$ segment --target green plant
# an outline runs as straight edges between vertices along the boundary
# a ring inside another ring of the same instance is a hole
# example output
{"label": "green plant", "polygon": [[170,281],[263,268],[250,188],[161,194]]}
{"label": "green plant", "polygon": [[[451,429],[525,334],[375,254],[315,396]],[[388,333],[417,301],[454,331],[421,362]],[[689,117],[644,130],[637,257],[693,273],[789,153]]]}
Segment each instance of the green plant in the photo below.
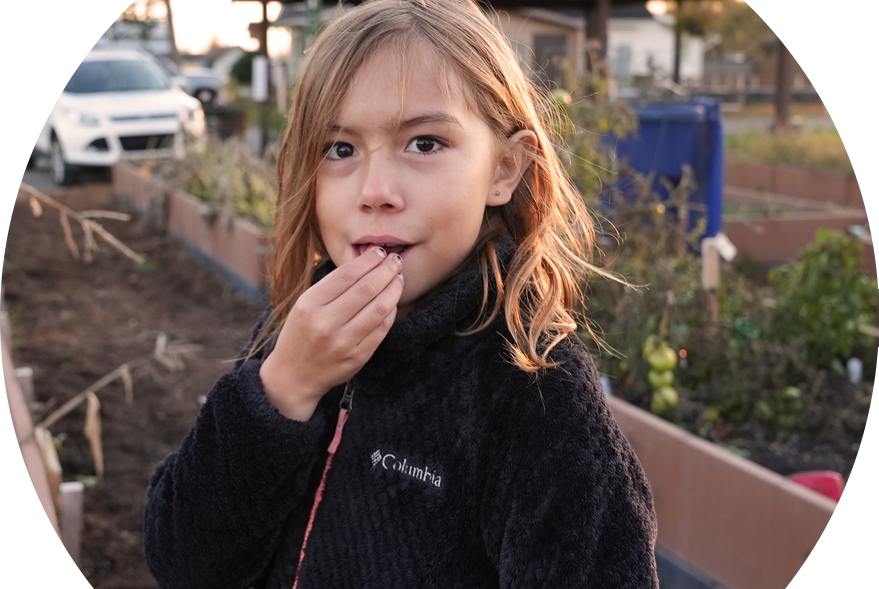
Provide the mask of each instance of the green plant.
{"label": "green plant", "polygon": [[[553,93],[553,108],[548,109],[551,115],[557,115],[549,122],[564,145],[560,150],[569,174],[589,204],[598,208],[600,192],[620,178],[620,163],[615,154],[613,143],[636,132],[638,123],[636,114],[626,103],[609,97],[607,82],[597,75],[575,76],[568,71],[568,89],[559,89]],[[564,69],[570,70],[563,64]]]}
{"label": "green plant", "polygon": [[277,191],[274,168],[274,152],[265,159],[257,157],[242,140],[234,138],[222,141],[210,138],[192,145],[183,159],[163,162],[156,165],[154,172],[179,188],[205,201],[216,215],[226,219],[237,217],[249,219],[265,229],[272,228]]}
{"label": "green plant", "polygon": [[777,290],[777,296],[767,334],[775,341],[784,342],[797,338],[807,338],[809,361],[820,366],[831,366],[834,360],[845,360],[854,353],[861,353],[875,347],[872,337],[860,331],[861,325],[874,325],[879,319],[879,297],[876,280],[868,276],[859,266],[862,259],[862,245],[854,238],[837,231],[819,230],[815,241],[803,250],[799,261],[770,270],[769,281]]}
{"label": "green plant", "polygon": [[834,130],[827,131],[817,130],[807,130],[773,134],[761,133],[752,133],[730,134],[725,137],[726,156],[733,161],[760,162],[795,166],[814,169],[851,173],[853,169],[839,134]]}

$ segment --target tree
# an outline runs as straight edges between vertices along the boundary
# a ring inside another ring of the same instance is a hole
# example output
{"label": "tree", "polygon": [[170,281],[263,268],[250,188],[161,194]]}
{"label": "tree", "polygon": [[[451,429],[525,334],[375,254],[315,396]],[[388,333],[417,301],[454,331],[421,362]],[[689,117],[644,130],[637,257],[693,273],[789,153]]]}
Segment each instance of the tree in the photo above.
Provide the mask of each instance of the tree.
{"label": "tree", "polygon": [[673,72],[673,80],[676,84],[680,84],[680,71],[682,38],[685,34],[697,37],[706,37],[716,25],[715,24],[718,18],[719,6],[715,0],[677,0],[672,3],[671,11],[675,18],[673,29],[675,42]]}
{"label": "tree", "polygon": [[761,60],[766,58],[770,55],[775,37],[768,25],[746,4],[737,0],[718,0],[720,10],[712,26],[712,33],[716,34],[718,41],[708,52],[707,57],[718,58],[724,55],[739,53],[751,60]]}
{"label": "tree", "polygon": [[[143,40],[149,39],[153,31],[160,22],[165,21],[170,23],[169,30],[171,38],[172,54],[177,55],[177,46],[173,34],[173,25],[170,21],[170,0],[88,0],[91,17],[86,25],[89,34],[95,37],[108,36],[113,39],[131,38],[132,28],[136,31],[137,37]],[[108,13],[118,19],[107,29],[103,29],[97,26],[98,16],[102,13]]]}

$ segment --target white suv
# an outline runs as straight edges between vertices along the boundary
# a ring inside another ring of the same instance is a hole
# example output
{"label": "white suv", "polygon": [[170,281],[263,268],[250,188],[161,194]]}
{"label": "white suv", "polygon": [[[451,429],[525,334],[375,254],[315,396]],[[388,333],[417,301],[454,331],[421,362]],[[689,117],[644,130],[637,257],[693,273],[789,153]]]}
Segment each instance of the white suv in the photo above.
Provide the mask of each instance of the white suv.
{"label": "white suv", "polygon": [[77,168],[83,166],[110,166],[121,159],[138,159],[183,156],[186,136],[198,137],[204,134],[205,124],[201,103],[173,83],[149,54],[135,50],[95,49],[89,53],[73,75],[55,105],[39,136],[35,148],[36,154],[50,157],[53,180],[59,184],[70,183],[75,177]]}

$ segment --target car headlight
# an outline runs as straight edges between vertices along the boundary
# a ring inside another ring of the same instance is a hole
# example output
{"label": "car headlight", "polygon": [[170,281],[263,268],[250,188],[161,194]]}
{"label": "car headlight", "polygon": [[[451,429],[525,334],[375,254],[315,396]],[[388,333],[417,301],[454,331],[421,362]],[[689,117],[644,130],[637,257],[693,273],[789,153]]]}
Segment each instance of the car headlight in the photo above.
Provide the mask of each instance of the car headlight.
{"label": "car headlight", "polygon": [[100,124],[100,120],[97,116],[87,112],[69,109],[62,112],[63,115],[72,123],[85,127],[95,127]]}
{"label": "car headlight", "polygon": [[201,135],[205,129],[205,119],[203,110],[200,108],[182,112],[182,124],[187,131],[195,135]]}

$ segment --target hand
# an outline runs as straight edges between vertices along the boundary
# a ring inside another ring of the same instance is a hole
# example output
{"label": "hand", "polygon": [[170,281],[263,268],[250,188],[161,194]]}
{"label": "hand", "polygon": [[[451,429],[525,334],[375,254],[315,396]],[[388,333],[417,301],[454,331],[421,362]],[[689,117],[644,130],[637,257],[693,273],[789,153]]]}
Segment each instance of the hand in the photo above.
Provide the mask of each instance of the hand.
{"label": "hand", "polygon": [[403,287],[402,260],[397,254],[388,256],[382,248],[374,247],[336,269],[301,295],[292,308],[281,329],[275,346],[261,367],[260,374],[267,397],[284,416],[301,421],[309,420],[321,397],[335,386],[343,383],[355,375],[370,358],[393,324]]}

